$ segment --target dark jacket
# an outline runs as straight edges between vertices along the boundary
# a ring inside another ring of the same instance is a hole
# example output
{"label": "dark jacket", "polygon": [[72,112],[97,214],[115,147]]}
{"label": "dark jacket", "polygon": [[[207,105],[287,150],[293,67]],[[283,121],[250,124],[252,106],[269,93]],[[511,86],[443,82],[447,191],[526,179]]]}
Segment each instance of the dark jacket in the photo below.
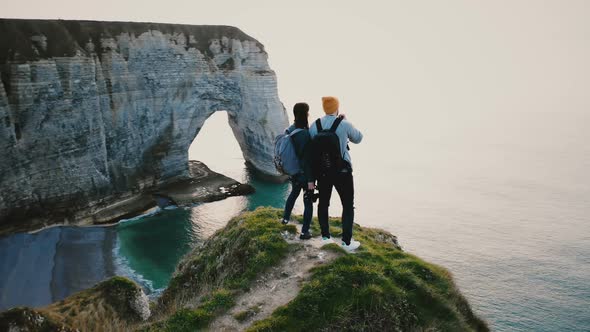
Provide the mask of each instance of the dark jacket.
{"label": "dark jacket", "polygon": [[[292,136],[293,144],[301,166],[303,170],[303,174],[305,182],[314,182],[314,178],[312,170],[312,164],[311,137],[309,133],[308,129],[303,129]],[[286,131],[286,132],[290,133],[296,129],[295,125],[291,125]]]}

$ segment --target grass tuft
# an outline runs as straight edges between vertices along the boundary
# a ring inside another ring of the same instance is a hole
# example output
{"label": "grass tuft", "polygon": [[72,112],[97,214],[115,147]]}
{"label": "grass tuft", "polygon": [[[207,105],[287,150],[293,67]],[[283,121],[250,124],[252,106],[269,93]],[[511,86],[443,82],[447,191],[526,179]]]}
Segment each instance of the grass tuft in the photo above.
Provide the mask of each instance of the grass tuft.
{"label": "grass tuft", "polygon": [[243,322],[258,314],[261,310],[260,306],[255,305],[249,308],[248,309],[235,314],[233,316],[237,321],[242,322]]}
{"label": "grass tuft", "polygon": [[153,324],[143,329],[143,331],[150,332],[160,331],[179,332],[188,332],[204,328],[219,314],[231,308],[234,304],[234,293],[226,289],[218,289],[203,298],[201,304],[195,309],[184,308],[177,311],[166,320]]}
{"label": "grass tuft", "polygon": [[339,245],[335,243],[330,243],[322,246],[322,249],[336,253],[342,254],[346,254],[348,252]]}

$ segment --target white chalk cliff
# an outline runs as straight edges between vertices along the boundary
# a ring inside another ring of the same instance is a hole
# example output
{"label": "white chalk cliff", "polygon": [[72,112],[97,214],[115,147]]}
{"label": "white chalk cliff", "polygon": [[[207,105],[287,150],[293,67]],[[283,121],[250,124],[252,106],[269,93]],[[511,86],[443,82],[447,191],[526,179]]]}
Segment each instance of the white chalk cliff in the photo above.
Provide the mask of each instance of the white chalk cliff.
{"label": "white chalk cliff", "polygon": [[[137,192],[188,176],[188,148],[209,116],[218,111],[228,111],[230,125],[248,163],[265,173],[276,174],[272,162],[273,139],[289,124],[286,112],[278,97],[276,75],[269,67],[266,53],[260,43],[234,27],[177,25],[145,23],[0,19],[0,189],[0,228],[24,222],[39,225],[58,222],[69,223],[86,218],[102,206],[130,197]],[[224,142],[211,142],[222,150]]]}

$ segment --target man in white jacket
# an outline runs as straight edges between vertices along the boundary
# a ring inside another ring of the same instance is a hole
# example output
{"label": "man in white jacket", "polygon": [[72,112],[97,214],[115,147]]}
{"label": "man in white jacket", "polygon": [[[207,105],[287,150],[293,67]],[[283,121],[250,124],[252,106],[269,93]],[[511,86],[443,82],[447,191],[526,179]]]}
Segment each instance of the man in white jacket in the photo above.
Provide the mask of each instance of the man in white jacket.
{"label": "man in white jacket", "polygon": [[[329,214],[329,205],[333,187],[336,188],[341,200],[343,208],[342,215],[342,247],[350,251],[354,250],[360,246],[360,242],[352,240],[352,235],[354,219],[354,187],[352,171],[352,160],[348,148],[348,143],[351,142],[356,144],[361,142],[363,138],[362,133],[353,126],[346,118],[343,114],[339,114],[339,100],[335,97],[322,97],[323,108],[326,115],[319,119],[310,126],[309,133],[313,139],[323,129],[330,129],[335,122],[338,121],[335,133],[338,137],[342,161],[342,167],[331,174],[314,174],[318,182],[319,197],[318,212],[318,217],[322,233],[323,241],[327,243],[333,242],[329,230],[328,218]],[[320,128],[318,128],[318,121],[320,122]]]}

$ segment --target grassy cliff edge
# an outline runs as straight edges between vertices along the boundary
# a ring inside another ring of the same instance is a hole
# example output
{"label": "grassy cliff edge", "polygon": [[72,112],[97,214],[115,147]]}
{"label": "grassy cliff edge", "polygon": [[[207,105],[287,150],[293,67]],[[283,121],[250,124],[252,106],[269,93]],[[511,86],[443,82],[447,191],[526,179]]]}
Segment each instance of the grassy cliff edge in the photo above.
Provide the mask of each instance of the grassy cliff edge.
{"label": "grassy cliff edge", "polygon": [[[358,331],[488,331],[487,324],[473,313],[468,303],[454,284],[451,274],[445,269],[402,251],[393,235],[381,230],[355,226],[354,235],[363,244],[355,254],[347,254],[336,244],[324,246],[320,250],[336,252],[335,258],[311,269],[308,278],[301,281],[299,290],[289,302],[276,308],[264,317],[257,316],[257,309],[232,315],[238,321],[249,320],[248,331],[330,331],[335,330]],[[298,228],[294,225],[283,225],[277,222],[283,211],[271,208],[259,208],[254,211],[244,213],[234,218],[202,245],[188,253],[179,264],[169,286],[156,303],[152,303],[152,316],[146,321],[133,310],[127,310],[130,301],[113,301],[101,300],[101,306],[91,302],[95,299],[114,299],[109,294],[127,294],[132,297],[137,295],[133,288],[117,277],[116,282],[103,282],[90,291],[80,292],[59,303],[37,310],[19,308],[20,316],[13,310],[0,314],[0,326],[17,326],[15,319],[33,313],[44,315],[44,329],[34,328],[24,329],[31,331],[48,331],[80,328],[80,319],[75,318],[84,312],[71,309],[75,305],[63,305],[84,301],[86,308],[84,316],[85,327],[96,326],[105,318],[117,319],[119,323],[106,330],[117,330],[117,326],[142,331],[186,331],[205,330],[217,316],[228,314],[235,305],[238,297],[245,294],[272,268],[293,258],[293,253],[302,247],[295,239]],[[340,234],[339,219],[330,219],[332,233],[336,239]],[[317,219],[312,226],[313,234],[319,234]],[[103,314],[89,315],[88,310],[102,310]],[[102,297],[88,297],[98,288]],[[111,293],[110,286],[119,290]]]}
{"label": "grassy cliff edge", "polygon": [[39,309],[34,309],[26,307],[19,307],[0,313],[0,331],[40,331],[44,332],[55,331],[124,331],[132,329],[150,316],[149,300],[138,285],[124,277],[113,277],[96,285],[92,288],[76,293],[63,300]]}

